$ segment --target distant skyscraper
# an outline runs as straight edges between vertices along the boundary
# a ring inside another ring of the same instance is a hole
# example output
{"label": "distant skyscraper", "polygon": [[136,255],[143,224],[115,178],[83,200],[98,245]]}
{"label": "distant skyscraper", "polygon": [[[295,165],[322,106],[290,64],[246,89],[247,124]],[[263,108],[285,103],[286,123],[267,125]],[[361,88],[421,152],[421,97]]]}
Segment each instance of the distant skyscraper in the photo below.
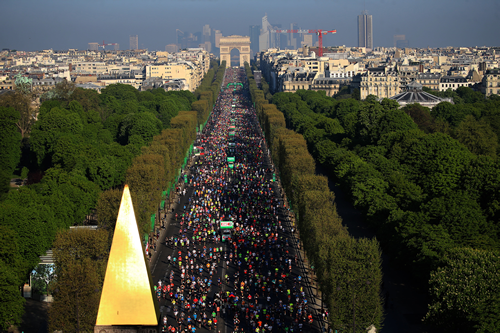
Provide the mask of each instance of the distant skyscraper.
{"label": "distant skyscraper", "polygon": [[176,43],[180,48],[182,43],[183,42],[184,36],[184,32],[178,29],[176,29]]}
{"label": "distant skyscraper", "polygon": [[397,41],[396,47],[400,49],[409,48],[409,41],[405,39],[406,40],[401,40]]}
{"label": "distant skyscraper", "polygon": [[394,35],[394,47],[402,49],[402,48],[406,48],[409,47],[409,42],[410,41],[406,40],[405,35]]}
{"label": "distant skyscraper", "polygon": [[206,42],[199,44],[199,48],[201,48],[210,53],[211,52],[211,48],[212,46],[210,41],[206,41]]}
{"label": "distant skyscraper", "polygon": [[98,51],[99,44],[97,43],[88,43],[88,50],[93,51]]}
{"label": "distant skyscraper", "polygon": [[394,43],[394,47],[397,47],[397,42],[401,40],[405,40],[405,38],[406,40],[405,35],[394,35],[393,37]]}
{"label": "distant skyscraper", "polygon": [[[297,49],[297,37],[300,35],[296,33],[289,33],[288,36],[288,46],[292,49]],[[298,30],[298,24],[294,23],[291,23],[290,28],[290,30]]]}
{"label": "distant skyscraper", "polygon": [[138,35],[134,35],[136,36],[130,36],[130,50],[137,50],[138,48]]}
{"label": "distant skyscraper", "polygon": [[[270,32],[270,47],[273,48],[280,48],[281,42],[281,38],[286,39],[286,35],[283,35],[283,38],[282,35],[283,34]],[[280,30],[282,29],[282,25],[280,24],[270,24],[272,30]]]}
{"label": "distant skyscraper", "polygon": [[372,19],[372,15],[368,15],[368,11],[363,11],[361,15],[358,16],[358,47],[363,47],[373,49],[373,40]]}
{"label": "distant skyscraper", "polygon": [[114,46],[114,51],[118,51],[119,49],[119,45],[120,44],[116,43],[112,46]]}
{"label": "distant skyscraper", "polygon": [[189,47],[198,47],[198,46],[202,41],[203,43],[203,36],[202,32],[197,32],[193,34],[191,42]]}
{"label": "distant skyscraper", "polygon": [[208,24],[207,24],[203,26],[203,38],[202,42],[211,42],[211,32],[212,30]]}
{"label": "distant skyscraper", "polygon": [[259,40],[260,30],[260,26],[256,25],[250,25],[249,29],[249,33],[251,45],[250,45],[252,52],[252,57],[255,53],[259,52]]}
{"label": "distant skyscraper", "polygon": [[165,51],[169,53],[174,53],[178,52],[178,45],[176,44],[168,44],[167,46],[166,44]]}
{"label": "distant skyscraper", "polygon": [[270,48],[270,29],[272,28],[268,21],[267,16],[267,12],[266,14],[262,19],[261,33],[259,37],[259,52]]}
{"label": "distant skyscraper", "polygon": [[304,34],[303,37],[303,43],[302,41],[303,46],[306,45],[310,47],[313,47],[313,35],[311,34]]}
{"label": "distant skyscraper", "polygon": [[215,47],[218,48],[220,47],[219,43],[220,41],[221,36],[222,38],[222,32],[219,30],[215,30],[214,34],[215,36]]}

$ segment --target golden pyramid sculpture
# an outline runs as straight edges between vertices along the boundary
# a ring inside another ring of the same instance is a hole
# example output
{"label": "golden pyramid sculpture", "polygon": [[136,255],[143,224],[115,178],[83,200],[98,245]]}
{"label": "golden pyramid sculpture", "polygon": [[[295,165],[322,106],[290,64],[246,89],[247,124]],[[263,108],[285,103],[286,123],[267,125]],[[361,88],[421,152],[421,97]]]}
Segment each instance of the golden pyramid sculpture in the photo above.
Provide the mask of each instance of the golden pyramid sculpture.
{"label": "golden pyramid sculpture", "polygon": [[97,317],[96,326],[158,326],[159,314],[158,303],[154,292],[150,273],[146,263],[146,258],[143,248],[138,228],[128,185],[125,185],[119,210],[105,276]]}

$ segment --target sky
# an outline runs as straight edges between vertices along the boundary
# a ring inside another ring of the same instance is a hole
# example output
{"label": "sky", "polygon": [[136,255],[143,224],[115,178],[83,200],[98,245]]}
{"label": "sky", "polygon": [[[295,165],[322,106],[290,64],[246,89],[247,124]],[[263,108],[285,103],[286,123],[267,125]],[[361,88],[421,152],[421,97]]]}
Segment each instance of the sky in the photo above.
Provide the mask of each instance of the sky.
{"label": "sky", "polygon": [[194,33],[202,30],[203,25],[209,24],[212,29],[222,30],[223,36],[236,35],[249,36],[249,25],[260,25],[262,17],[267,13],[269,22],[287,27],[296,22],[300,28],[309,29],[337,30],[337,34],[324,37],[324,46],[344,45],[357,47],[357,16],[365,9],[373,18],[373,34],[374,46],[393,47],[393,35],[404,34],[412,47],[485,46],[500,46],[500,0],[0,0],[0,48],[33,51],[45,49],[66,50],[70,48],[87,49],[89,42],[120,43],[120,49],[129,49],[129,35],[139,35],[139,47],[151,50],[164,50],[166,44],[175,43],[175,29]]}

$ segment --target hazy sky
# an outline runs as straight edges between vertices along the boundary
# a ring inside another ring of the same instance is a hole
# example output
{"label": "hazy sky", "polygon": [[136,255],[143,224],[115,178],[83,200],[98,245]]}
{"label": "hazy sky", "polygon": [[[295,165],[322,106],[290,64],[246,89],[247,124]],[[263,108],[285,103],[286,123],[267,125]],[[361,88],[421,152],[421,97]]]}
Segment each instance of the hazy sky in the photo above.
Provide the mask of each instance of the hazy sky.
{"label": "hazy sky", "polygon": [[392,46],[394,34],[405,34],[412,47],[481,46],[500,46],[500,0],[204,0],[0,0],[0,49],[5,48],[30,51],[50,48],[60,50],[72,48],[86,49],[89,42],[120,43],[120,49],[129,49],[129,35],[139,35],[139,47],[151,50],[164,50],[166,44],[175,43],[175,29],[191,32],[202,31],[203,25],[208,24],[214,29],[220,29],[224,36],[235,34],[248,35],[250,25],[260,25],[262,16],[267,13],[269,22],[287,27],[293,22],[305,29],[336,29],[338,34],[324,37],[324,45],[336,45],[357,46],[357,16],[365,8],[373,17],[374,46]]}

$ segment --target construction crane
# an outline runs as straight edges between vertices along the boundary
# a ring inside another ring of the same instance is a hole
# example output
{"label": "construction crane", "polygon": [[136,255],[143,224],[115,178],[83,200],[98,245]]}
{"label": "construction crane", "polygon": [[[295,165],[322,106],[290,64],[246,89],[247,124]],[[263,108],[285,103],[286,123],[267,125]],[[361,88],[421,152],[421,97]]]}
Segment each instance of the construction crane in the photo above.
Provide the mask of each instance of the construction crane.
{"label": "construction crane", "polygon": [[312,34],[310,33],[315,34],[318,36],[319,46],[319,50],[318,55],[321,57],[323,54],[323,36],[329,34],[327,33],[335,34],[337,30],[324,30],[318,29],[314,30],[298,29],[290,29],[288,30],[270,30],[270,32],[275,33],[284,33],[282,34],[291,33],[296,33],[305,34],[303,33]]}
{"label": "construction crane", "polygon": [[98,44],[98,47],[102,47],[104,50],[106,46],[111,45],[117,45],[117,43],[105,43],[104,39],[102,43],[103,44]]}

